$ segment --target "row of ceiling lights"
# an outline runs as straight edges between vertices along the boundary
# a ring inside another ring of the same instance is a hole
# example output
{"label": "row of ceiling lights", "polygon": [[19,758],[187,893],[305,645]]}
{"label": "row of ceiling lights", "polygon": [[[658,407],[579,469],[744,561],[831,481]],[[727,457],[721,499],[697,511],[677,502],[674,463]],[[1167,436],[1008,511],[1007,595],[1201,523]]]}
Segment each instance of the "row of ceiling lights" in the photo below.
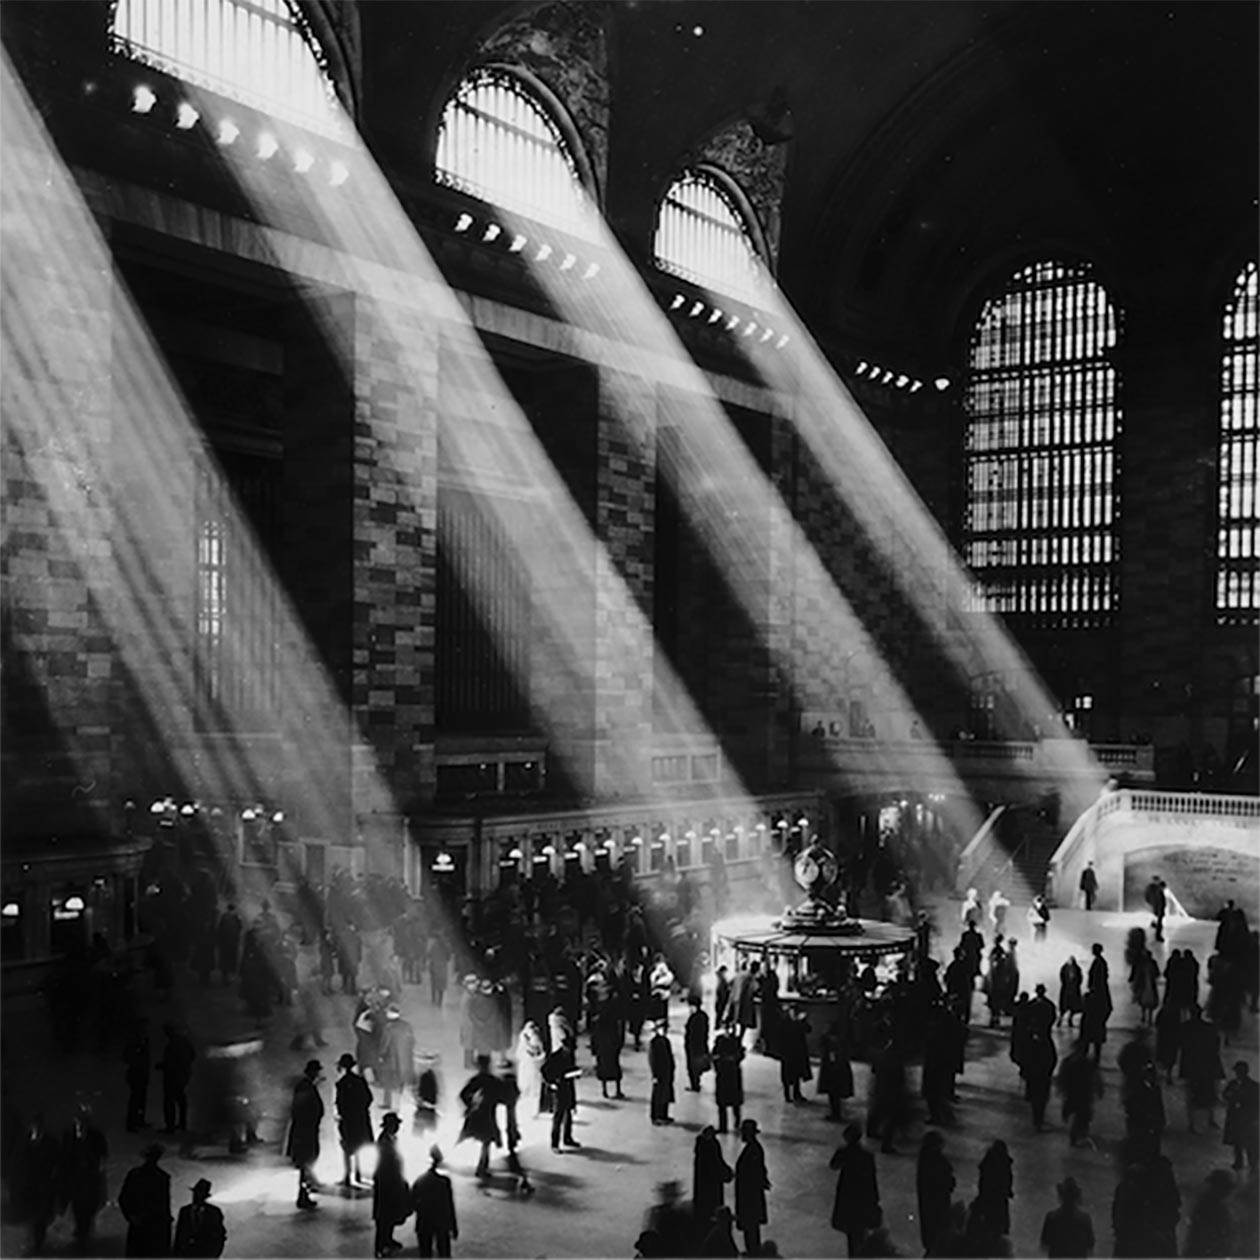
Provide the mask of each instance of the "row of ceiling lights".
{"label": "row of ceiling lights", "polygon": [[[866,360],[859,360],[855,369],[857,376],[866,378],[876,383],[898,389],[904,389],[913,394],[918,392],[925,386],[922,380]],[[943,392],[949,388],[950,381],[946,376],[936,377],[932,383],[936,390]]]}
{"label": "row of ceiling lights", "polygon": [[745,318],[740,314],[727,312],[698,298],[691,298],[676,292],[667,308],[673,313],[690,304],[686,312],[688,318],[695,319],[707,313],[706,323],[712,325],[722,323],[727,331],[745,337],[752,337],[760,331],[759,343],[764,344],[774,341],[774,349],[782,349],[788,345],[791,339],[787,333],[777,334],[772,327],[759,325],[755,320]]}
{"label": "row of ceiling lights", "polygon": [[[149,808],[150,813],[156,817],[172,819],[177,815],[188,818],[204,812],[213,817],[222,817],[225,812],[219,805],[208,809],[199,802],[187,800],[179,806],[172,796],[153,800]],[[240,811],[240,818],[245,821],[269,820],[273,823],[278,824],[284,821],[285,816],[282,810],[271,810],[260,804],[246,805]],[[134,808],[134,802],[128,800],[125,807]]]}
{"label": "row of ceiling lights", "polygon": [[453,230],[460,234],[476,233],[486,245],[502,240],[510,254],[524,254],[527,250],[531,252],[533,261],[537,263],[554,261],[561,272],[575,271],[582,264],[580,275],[583,280],[591,280],[600,273],[600,265],[596,262],[583,260],[572,251],[555,248],[551,243],[544,241],[534,242],[524,233],[511,231],[492,220],[480,221],[469,212],[461,212],[454,221]]}
{"label": "row of ceiling lights", "polygon": [[[306,175],[315,172],[317,167],[325,165],[328,184],[337,188],[348,180],[350,172],[346,164],[338,159],[332,159],[321,165],[316,154],[304,145],[298,145],[287,153],[295,173]],[[192,103],[184,99],[176,104],[173,119],[176,130],[191,132],[203,123],[202,115]],[[146,116],[152,115],[160,102],[157,94],[148,84],[139,84],[133,89],[131,109],[133,113]],[[274,132],[262,128],[254,138],[254,154],[260,161],[270,161],[281,152],[282,145]],[[216,129],[204,124],[219,145],[225,148],[236,145],[243,133],[236,122],[225,116],[219,120]]]}

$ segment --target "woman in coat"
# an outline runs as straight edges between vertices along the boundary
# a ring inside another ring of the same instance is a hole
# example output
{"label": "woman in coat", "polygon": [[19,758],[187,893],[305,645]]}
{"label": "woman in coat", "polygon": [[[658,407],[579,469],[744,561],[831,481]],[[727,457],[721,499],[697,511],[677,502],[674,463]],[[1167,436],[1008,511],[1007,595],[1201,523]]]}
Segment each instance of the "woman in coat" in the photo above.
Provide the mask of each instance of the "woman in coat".
{"label": "woman in coat", "polygon": [[625,1098],[621,1085],[623,1073],[620,1058],[624,1036],[622,1023],[615,1003],[605,1000],[595,1018],[592,1040],[596,1063],[596,1074],[601,1084],[602,1097],[609,1098],[609,1085],[615,1086],[614,1098]]}
{"label": "woman in coat", "polygon": [[841,1120],[842,1101],[854,1095],[854,1082],[852,1068],[840,1031],[838,1022],[833,1022],[822,1038],[818,1076],[818,1093],[827,1095],[829,1105],[829,1119],[835,1121]]}
{"label": "woman in coat", "polygon": [[724,1206],[725,1185],[733,1179],[734,1172],[726,1161],[713,1126],[707,1124],[698,1136],[694,1146],[693,1173],[693,1208],[699,1236],[703,1236],[711,1224],[718,1209]]}
{"label": "woman in coat", "polygon": [[746,1254],[756,1256],[761,1254],[761,1228],[768,1220],[766,1192],[771,1188],[765,1165],[764,1150],[757,1139],[758,1126],[755,1120],[747,1119],[740,1123],[740,1134],[745,1145],[737,1160],[735,1172],[735,1221],[744,1236]]}
{"label": "woman in coat", "polygon": [[365,1079],[355,1069],[355,1058],[346,1052],[338,1060],[337,1067],[342,1073],[335,1085],[335,1103],[338,1119],[338,1130],[344,1163],[343,1186],[350,1187],[352,1180],[360,1180],[358,1151],[374,1142],[370,1113],[372,1093]]}
{"label": "woman in coat", "polygon": [[858,1255],[867,1232],[880,1224],[882,1215],[874,1156],[861,1146],[862,1128],[856,1124],[849,1124],[843,1134],[845,1145],[837,1150],[830,1161],[830,1168],[839,1172],[836,1187],[831,1222],[833,1228],[846,1234],[849,1256]]}
{"label": "woman in coat", "polygon": [[1081,1014],[1083,1007],[1083,974],[1079,964],[1073,955],[1069,957],[1059,970],[1060,983],[1058,1024],[1062,1024],[1066,1017],[1067,1027],[1072,1028],[1072,1016]]}
{"label": "woman in coat", "polygon": [[541,1073],[543,1063],[546,1057],[546,1050],[540,1028],[535,1021],[531,1020],[524,1025],[518,1038],[516,1058],[518,1082],[522,1094],[521,1104],[526,1114],[532,1114],[536,1117],[542,1114],[542,1101],[543,1083]]}
{"label": "woman in coat", "polygon": [[395,1141],[401,1123],[397,1113],[389,1112],[382,1119],[380,1136],[377,1142],[377,1166],[374,1174],[372,1216],[375,1223],[375,1256],[379,1258],[393,1256],[401,1248],[393,1236],[393,1229],[407,1219],[411,1211],[411,1196]]}
{"label": "woman in coat", "polygon": [[1004,1236],[1010,1235],[1010,1200],[1013,1195],[1013,1164],[1006,1143],[1000,1139],[993,1142],[986,1152],[979,1165],[977,1205],[992,1233]]}

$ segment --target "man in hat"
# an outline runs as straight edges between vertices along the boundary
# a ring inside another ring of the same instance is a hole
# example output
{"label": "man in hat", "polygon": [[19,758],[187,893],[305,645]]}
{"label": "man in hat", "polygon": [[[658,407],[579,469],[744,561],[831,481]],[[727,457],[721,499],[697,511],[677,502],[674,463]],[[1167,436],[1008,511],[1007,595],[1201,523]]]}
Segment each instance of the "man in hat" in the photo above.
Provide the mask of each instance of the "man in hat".
{"label": "man in hat", "polygon": [[761,1227],[768,1221],[766,1192],[771,1188],[766,1169],[764,1151],[757,1138],[759,1127],[756,1121],[750,1118],[740,1123],[740,1135],[745,1145],[737,1160],[735,1171],[735,1222],[744,1235],[745,1251],[749,1256],[761,1255]]}
{"label": "man in hat", "polygon": [[356,1069],[355,1057],[347,1052],[338,1058],[337,1067],[341,1074],[335,1084],[335,1104],[338,1120],[338,1130],[344,1164],[343,1187],[361,1180],[358,1151],[374,1142],[370,1113],[373,1099],[370,1087]]}
{"label": "man in hat", "polygon": [[208,1202],[213,1187],[209,1180],[202,1178],[193,1185],[191,1202],[181,1208],[177,1220],[172,1254],[177,1257],[206,1257],[213,1258],[221,1256],[226,1242],[226,1231],[222,1210]]}
{"label": "man in hat", "polygon": [[119,1208],[128,1223],[125,1251],[127,1257],[161,1257],[170,1254],[171,1224],[170,1176],[158,1165],[165,1149],[159,1144],[152,1144],[143,1151],[143,1164],[129,1171],[120,1190],[118,1201]]}
{"label": "man in hat", "polygon": [[653,1125],[666,1125],[673,1122],[669,1114],[670,1106],[674,1100],[675,1056],[663,1022],[658,1022],[648,1048],[649,1066],[652,1082],[650,1101],[650,1117]]}
{"label": "man in hat", "polygon": [[322,1075],[322,1066],[316,1059],[307,1063],[302,1076],[294,1087],[291,1109],[291,1118],[285,1153],[298,1170],[298,1189],[297,1206],[305,1210],[314,1209],[317,1205],[312,1195],[317,1186],[313,1170],[320,1153],[320,1130],[325,1108],[318,1089],[318,1083]]}
{"label": "man in hat", "polygon": [[384,1092],[383,1106],[392,1110],[396,1096],[410,1089],[414,1076],[415,1034],[411,1023],[404,1017],[396,1003],[390,1003],[385,1010],[385,1020],[381,1030],[378,1063],[378,1081]]}
{"label": "man in hat", "polygon": [[458,1238],[458,1228],[451,1180],[440,1170],[444,1155],[436,1144],[430,1148],[430,1168],[413,1182],[411,1189],[411,1201],[416,1217],[415,1221],[419,1256],[424,1260],[432,1256],[447,1257],[451,1256],[451,1241]]}
{"label": "man in hat", "polygon": [[1070,1176],[1056,1186],[1060,1205],[1045,1215],[1039,1243],[1050,1258],[1081,1258],[1090,1256],[1096,1243],[1091,1216],[1081,1208],[1082,1192],[1076,1180]]}
{"label": "man in hat", "polygon": [[562,1144],[574,1147],[581,1146],[572,1136],[573,1113],[576,1107],[576,1080],[581,1071],[576,1067],[572,1040],[565,1040],[545,1058],[542,1069],[542,1078],[553,1090],[553,1110],[551,1134],[551,1149],[559,1154]]}
{"label": "man in hat", "polygon": [[654,1233],[660,1240],[662,1256],[682,1256],[692,1254],[694,1250],[695,1225],[692,1213],[682,1200],[682,1185],[677,1179],[661,1181],[657,1187],[657,1201],[647,1210],[644,1231]]}
{"label": "man in hat", "polygon": [[499,1081],[490,1070],[491,1059],[488,1054],[481,1053],[476,1056],[476,1072],[461,1089],[460,1099],[465,1109],[465,1117],[459,1140],[471,1138],[481,1143],[481,1152],[475,1174],[482,1180],[489,1178],[490,1147],[502,1144],[497,1121],[497,1109],[500,1097]]}
{"label": "man in hat", "polygon": [[393,1229],[405,1220],[412,1210],[411,1200],[396,1142],[401,1122],[398,1115],[391,1111],[382,1118],[380,1135],[377,1141],[377,1163],[373,1183],[373,1201],[372,1214],[375,1225],[375,1241],[374,1254],[378,1259],[392,1256],[403,1248],[393,1237]]}

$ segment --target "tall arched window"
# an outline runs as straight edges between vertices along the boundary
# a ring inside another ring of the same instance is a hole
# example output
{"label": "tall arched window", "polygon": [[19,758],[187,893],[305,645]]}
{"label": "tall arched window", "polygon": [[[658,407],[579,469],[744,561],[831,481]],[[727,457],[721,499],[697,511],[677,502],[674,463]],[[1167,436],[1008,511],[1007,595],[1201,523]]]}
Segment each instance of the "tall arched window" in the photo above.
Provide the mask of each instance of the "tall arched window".
{"label": "tall arched window", "polygon": [[342,140],[349,131],[339,111],[323,52],[296,4],[283,0],[116,0],[112,18],[112,38],[117,51],[173,76],[312,131]]}
{"label": "tall arched window", "polygon": [[1216,607],[1220,620],[1254,620],[1260,607],[1260,408],[1258,404],[1258,377],[1260,373],[1260,308],[1257,291],[1257,264],[1253,260],[1239,273],[1232,298],[1225,312],[1220,429]]}
{"label": "tall arched window", "polygon": [[466,77],[446,104],[439,128],[436,157],[437,181],[462,190],[500,207],[575,233],[590,232],[590,203],[574,154],[554,116],[519,77],[501,68],[480,68]]}
{"label": "tall arched window", "polygon": [[1088,265],[1043,260],[1016,272],[1000,294],[985,302],[971,340],[966,397],[966,513],[963,550],[989,609],[1005,614],[1022,615],[1056,625],[1089,624],[1104,620],[1117,605],[1118,549],[1115,448],[1121,425],[1117,372],[1111,360],[1117,339],[1117,317],[1109,298]]}
{"label": "tall arched window", "polygon": [[656,261],[660,268],[726,295],[754,303],[763,298],[769,276],[756,248],[752,233],[732,188],[717,174],[704,168],[686,172],[671,185],[659,207],[654,246]]}

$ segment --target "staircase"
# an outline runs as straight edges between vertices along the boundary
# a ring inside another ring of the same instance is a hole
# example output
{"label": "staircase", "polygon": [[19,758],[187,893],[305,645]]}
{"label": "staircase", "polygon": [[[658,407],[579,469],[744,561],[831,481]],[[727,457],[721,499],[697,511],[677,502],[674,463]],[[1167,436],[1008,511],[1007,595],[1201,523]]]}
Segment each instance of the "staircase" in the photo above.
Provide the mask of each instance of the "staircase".
{"label": "staircase", "polygon": [[1039,806],[1033,805],[1010,806],[999,821],[998,842],[1007,854],[1005,866],[998,869],[996,878],[1006,894],[1014,901],[1021,902],[1045,890],[1050,862],[1062,839],[1057,823],[1047,819]]}

